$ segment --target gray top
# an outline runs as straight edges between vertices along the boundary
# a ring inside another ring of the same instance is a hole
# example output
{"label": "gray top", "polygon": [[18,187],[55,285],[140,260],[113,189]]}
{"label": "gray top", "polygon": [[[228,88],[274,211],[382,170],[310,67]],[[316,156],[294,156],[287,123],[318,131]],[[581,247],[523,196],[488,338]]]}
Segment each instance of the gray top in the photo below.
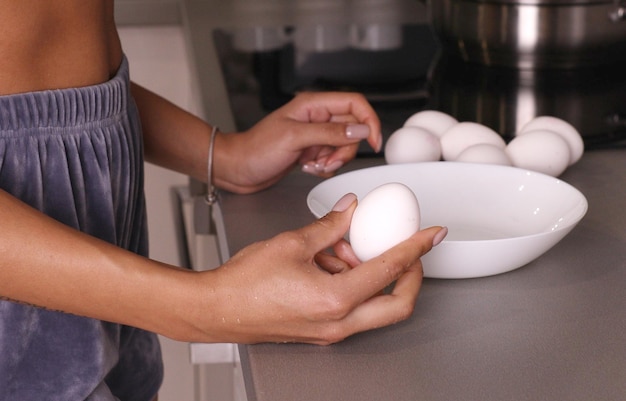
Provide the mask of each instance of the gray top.
{"label": "gray top", "polygon": [[[561,178],[580,189],[589,199],[589,212],[583,220],[561,243],[534,262],[512,272],[485,278],[458,280],[425,279],[413,316],[409,320],[390,327],[360,334],[332,346],[265,344],[239,347],[249,400],[278,401],[456,400],[626,400],[626,213],[626,153],[622,150],[588,152],[581,161],[567,170]],[[310,223],[313,219],[305,203],[307,192],[321,180],[295,172],[272,189],[250,196],[224,195],[222,204],[231,255],[251,242],[270,237],[280,232]],[[354,160],[348,167],[357,168],[383,163],[381,159]]]}

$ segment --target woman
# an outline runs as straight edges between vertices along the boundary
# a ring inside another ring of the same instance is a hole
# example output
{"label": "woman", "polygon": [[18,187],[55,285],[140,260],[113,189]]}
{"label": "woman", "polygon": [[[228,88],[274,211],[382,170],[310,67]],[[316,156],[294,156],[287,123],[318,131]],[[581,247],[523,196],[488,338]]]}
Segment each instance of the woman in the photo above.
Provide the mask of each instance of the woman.
{"label": "woman", "polygon": [[[128,63],[124,57],[113,19],[113,0],[0,0],[0,222],[0,400],[154,400],[163,375],[156,332],[183,341],[224,342],[298,341],[329,345],[357,332],[389,324],[410,316],[422,280],[419,258],[446,235],[446,228],[435,227],[422,231],[379,258],[361,265],[343,238],[356,204],[355,195],[346,195],[327,216],[306,227],[245,248],[217,270],[199,273],[148,260],[142,169],[144,159],[206,181],[211,126],[129,81]],[[354,157],[358,141],[365,139],[378,151],[381,146],[380,124],[373,110],[359,94],[304,94],[272,114],[249,131],[235,135],[216,134],[214,145],[214,183],[223,189],[244,194],[271,186],[298,163],[306,172],[326,176]],[[380,290],[397,279],[393,294],[380,296]],[[334,255],[323,252],[333,247]]]}

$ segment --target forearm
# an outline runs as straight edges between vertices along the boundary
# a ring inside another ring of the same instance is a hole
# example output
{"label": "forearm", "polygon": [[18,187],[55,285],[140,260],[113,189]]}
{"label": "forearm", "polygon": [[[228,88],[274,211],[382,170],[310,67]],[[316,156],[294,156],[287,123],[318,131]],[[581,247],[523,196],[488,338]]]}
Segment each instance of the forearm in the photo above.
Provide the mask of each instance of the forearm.
{"label": "forearm", "polygon": [[[379,121],[374,111],[361,95],[341,93],[303,93],[283,107],[271,113],[249,130],[236,134],[219,133],[215,139],[213,165],[213,182],[216,186],[237,193],[251,193],[267,188],[278,181],[296,165],[302,165],[308,173],[327,177],[355,156],[360,141],[366,139],[375,149],[380,150],[382,140]],[[144,134],[146,160],[206,182],[208,150],[212,127],[202,120],[138,85],[133,85],[133,94],[139,108]]]}
{"label": "forearm", "polygon": [[0,297],[55,310],[135,326],[176,338],[197,338],[202,335],[189,322],[184,312],[197,294],[194,273],[155,262],[79,232],[56,221],[29,207],[5,192],[0,190],[0,219],[3,223],[0,238]]}
{"label": "forearm", "polygon": [[[207,182],[207,167],[209,144],[212,126],[196,116],[182,109],[163,98],[138,85],[133,84],[132,91],[140,112],[144,138],[145,157],[148,162],[188,175],[203,182]],[[226,134],[219,132],[214,145],[213,178],[213,184],[221,188],[237,193],[250,193],[262,187],[246,181],[247,174],[242,170],[246,159],[239,159],[247,153],[240,148],[247,141],[241,141],[238,135]]]}
{"label": "forearm", "polygon": [[132,84],[132,93],[139,109],[144,139],[145,158],[148,162],[206,181],[208,147],[211,128],[206,122],[182,109],[163,98],[136,84]]}
{"label": "forearm", "polygon": [[[421,281],[419,258],[432,247],[441,228],[435,227],[421,231],[379,257],[359,265],[349,266],[348,262],[329,254],[327,258],[317,259],[316,255],[342,241],[357,203],[353,194],[349,205],[344,202],[323,218],[301,229],[281,234],[264,242],[253,244],[235,255],[219,269],[202,272],[187,271],[152,261],[88,236],[47,217],[0,190],[0,219],[3,223],[0,239],[0,297],[74,314],[130,325],[162,334],[181,341],[220,342],[301,341],[322,344],[338,341],[356,332],[394,323],[408,317],[412,311]],[[380,292],[398,279],[391,296]]]}

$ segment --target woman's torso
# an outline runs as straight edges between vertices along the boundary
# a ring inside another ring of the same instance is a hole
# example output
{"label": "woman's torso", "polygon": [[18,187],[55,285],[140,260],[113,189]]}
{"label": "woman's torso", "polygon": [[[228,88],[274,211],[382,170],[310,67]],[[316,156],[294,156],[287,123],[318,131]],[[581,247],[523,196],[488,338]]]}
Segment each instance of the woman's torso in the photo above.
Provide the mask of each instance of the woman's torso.
{"label": "woman's torso", "polygon": [[[0,188],[67,225],[142,255],[147,255],[147,231],[143,193],[143,172],[142,143],[139,116],[129,93],[128,64],[122,61],[122,53],[113,18],[113,0],[0,0]],[[129,327],[0,300],[0,400],[151,400],[154,396],[163,377],[158,338],[153,334]]]}
{"label": "woman's torso", "polygon": [[19,93],[49,89],[55,89],[86,86],[104,82],[111,78],[117,70],[121,62],[122,52],[114,21],[113,0],[56,0],[52,1],[34,0],[0,0],[0,82],[0,95]]}

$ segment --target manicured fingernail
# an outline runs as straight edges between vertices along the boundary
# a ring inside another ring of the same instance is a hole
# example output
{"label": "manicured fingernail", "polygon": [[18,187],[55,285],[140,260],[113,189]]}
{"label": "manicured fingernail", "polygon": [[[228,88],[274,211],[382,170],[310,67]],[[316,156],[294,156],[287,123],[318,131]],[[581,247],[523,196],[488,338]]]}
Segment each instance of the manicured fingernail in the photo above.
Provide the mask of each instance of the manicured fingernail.
{"label": "manicured fingernail", "polygon": [[314,161],[310,162],[311,164],[312,162],[315,168],[318,173],[323,172],[327,163],[328,159],[328,156],[323,156]]}
{"label": "manicured fingernail", "polygon": [[448,228],[444,226],[437,232],[433,238],[433,247],[434,247],[441,243],[447,235],[448,233]]}
{"label": "manicured fingernail", "polygon": [[325,173],[329,173],[333,172],[337,170],[344,165],[343,164],[341,161],[334,161],[325,166],[323,170]]}
{"label": "manicured fingernail", "polygon": [[315,163],[310,162],[303,165],[302,164],[301,170],[306,173],[311,174],[317,174],[318,172],[318,171],[315,166]]}
{"label": "manicured fingernail", "polygon": [[366,139],[370,133],[370,129],[368,125],[364,124],[351,124],[346,127],[346,137],[352,139]]}
{"label": "manicured fingernail", "polygon": [[332,211],[338,212],[342,212],[346,210],[357,198],[355,194],[351,193],[348,193],[338,200],[332,209]]}

